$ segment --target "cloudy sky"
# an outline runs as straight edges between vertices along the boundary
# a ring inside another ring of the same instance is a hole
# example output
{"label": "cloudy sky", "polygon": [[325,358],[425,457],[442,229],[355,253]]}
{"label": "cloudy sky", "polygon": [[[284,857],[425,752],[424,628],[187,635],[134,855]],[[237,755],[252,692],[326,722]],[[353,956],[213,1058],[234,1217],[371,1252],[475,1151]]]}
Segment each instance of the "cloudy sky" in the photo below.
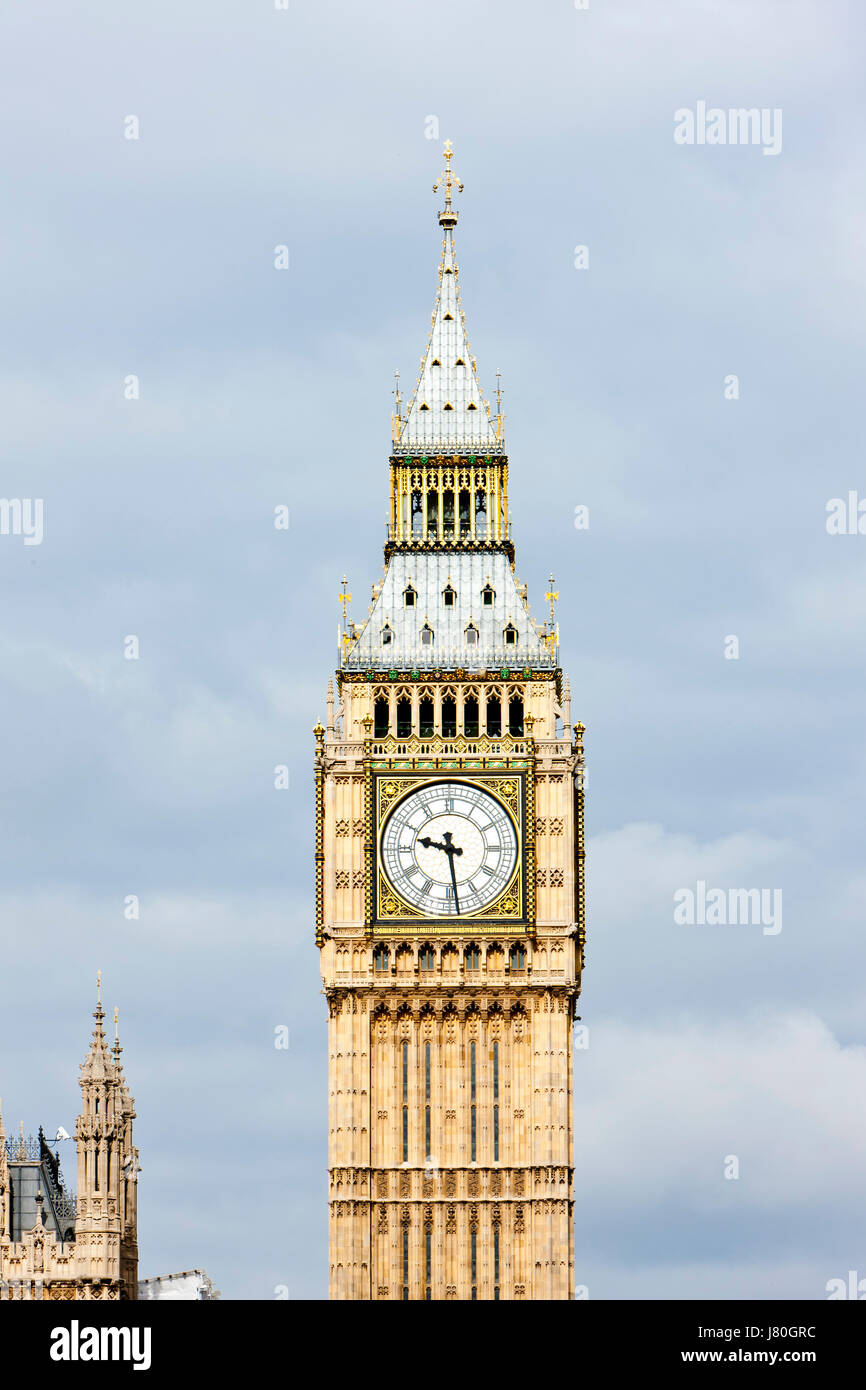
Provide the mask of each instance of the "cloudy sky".
{"label": "cloudy sky", "polygon": [[[866,536],[827,534],[827,501],[866,491],[861,418],[866,291],[862,11],[844,0],[613,0],[427,4],[156,0],[145,6],[30,0],[7,15],[0,100],[4,125],[2,496],[44,499],[44,540],[0,535],[2,778],[0,1092],[7,1129],[73,1128],[98,966],[120,1015],[124,1059],[138,1107],[141,1276],[203,1265],[226,1297],[327,1296],[326,1019],[313,940],[311,726],[323,713],[344,572],[360,619],[382,567],[393,368],[412,383],[430,320],[440,245],[433,185],[448,136],[464,192],[456,241],[471,341],[487,395],[503,373],[518,572],[540,617],[548,573],[556,573],[563,660],[588,734],[589,942],[581,1011],[590,1041],[576,1065],[576,1277],[593,1298],[824,1298],[827,1280],[866,1270],[863,955],[863,705]],[[782,928],[674,922],[674,893],[697,886],[782,890]],[[781,146],[676,144],[674,113],[697,106],[781,110]],[[275,765],[290,766],[290,789],[274,790]],[[290,507],[290,530],[274,530],[277,505]],[[272,1046],[278,1025],[290,1028],[288,1053]]]}

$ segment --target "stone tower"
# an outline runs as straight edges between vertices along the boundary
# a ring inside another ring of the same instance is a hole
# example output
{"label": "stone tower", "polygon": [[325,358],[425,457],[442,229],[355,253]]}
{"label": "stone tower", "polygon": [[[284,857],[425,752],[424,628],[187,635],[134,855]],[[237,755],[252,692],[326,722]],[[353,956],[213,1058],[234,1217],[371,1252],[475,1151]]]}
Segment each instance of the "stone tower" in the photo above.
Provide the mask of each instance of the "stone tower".
{"label": "stone tower", "polygon": [[571,723],[569,683],[559,666],[552,580],[548,621],[535,623],[514,570],[501,396],[493,417],[480,389],[459,293],[452,198],[457,182],[446,141],[439,282],[432,323],[417,383],[404,414],[398,385],[390,465],[391,493],[384,571],[363,624],[345,620],[335,694],[329,682],[326,725],[315,730],[317,942],[329,1012],[329,1166],[330,1294],[337,1299],[566,1299],[573,1296],[572,1024],[580,985],[584,938],[583,725]]}
{"label": "stone tower", "polygon": [[138,1152],[133,1143],[134,1105],[123,1071],[115,1018],[115,1041],[110,1051],[103,1030],[104,1014],[98,987],[93,1037],[80,1073],[82,1108],[75,1127],[78,1181],[77,1197],[72,1197],[61,1182],[59,1162],[41,1132],[38,1140],[7,1141],[0,1118],[0,1299],[138,1299],[137,1200]]}

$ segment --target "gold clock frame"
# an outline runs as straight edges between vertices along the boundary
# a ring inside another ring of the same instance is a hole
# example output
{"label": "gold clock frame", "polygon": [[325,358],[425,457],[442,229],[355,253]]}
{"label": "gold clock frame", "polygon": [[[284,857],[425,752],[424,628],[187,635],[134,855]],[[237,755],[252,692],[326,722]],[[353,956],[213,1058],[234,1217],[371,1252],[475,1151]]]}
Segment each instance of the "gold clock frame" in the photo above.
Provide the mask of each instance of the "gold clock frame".
{"label": "gold clock frame", "polygon": [[[370,927],[373,935],[391,935],[395,929],[432,935],[486,934],[500,932],[514,932],[515,928],[531,929],[529,884],[534,855],[527,829],[535,820],[528,815],[528,793],[532,780],[524,769],[485,771],[453,768],[445,765],[427,770],[372,770],[371,794],[368,801],[372,821],[370,839],[375,845]],[[459,782],[475,787],[494,797],[513,823],[517,841],[517,863],[509,883],[491,904],[465,916],[429,917],[408,903],[389,881],[382,861],[381,844],[385,824],[395,806],[418,787],[439,782]]]}

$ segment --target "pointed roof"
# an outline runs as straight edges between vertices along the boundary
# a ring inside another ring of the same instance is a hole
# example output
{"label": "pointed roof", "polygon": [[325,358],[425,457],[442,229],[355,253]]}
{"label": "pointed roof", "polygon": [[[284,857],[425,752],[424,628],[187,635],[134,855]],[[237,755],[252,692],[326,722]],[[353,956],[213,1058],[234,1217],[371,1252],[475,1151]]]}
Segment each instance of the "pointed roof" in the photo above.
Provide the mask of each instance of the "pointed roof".
{"label": "pointed roof", "polygon": [[105,1016],[101,1000],[101,972],[97,972],[97,1006],[93,1015],[96,1020],[88,1053],[80,1069],[80,1084],[90,1081],[114,1081],[116,1077],[116,1064],[109,1052],[102,1025]]}
{"label": "pointed roof", "polygon": [[458,268],[453,232],[458,216],[451,203],[452,187],[463,188],[449,167],[452,156],[450,141],[445,141],[446,168],[433,190],[442,185],[445,190],[445,207],[438,216],[444,232],[437,294],[432,319],[432,325],[416,386],[405,417],[400,417],[399,396],[394,438],[394,453],[398,455],[440,449],[452,452],[502,452],[502,442],[483,396],[469,342],[459,289]]}
{"label": "pointed roof", "polygon": [[134,1115],[134,1102],[131,1096],[128,1083],[124,1074],[121,1056],[123,1049],[119,1042],[118,1019],[118,1008],[114,1007],[114,1016],[115,1039],[112,1049],[112,1056],[116,1071],[116,1077],[123,1101],[123,1109]]}

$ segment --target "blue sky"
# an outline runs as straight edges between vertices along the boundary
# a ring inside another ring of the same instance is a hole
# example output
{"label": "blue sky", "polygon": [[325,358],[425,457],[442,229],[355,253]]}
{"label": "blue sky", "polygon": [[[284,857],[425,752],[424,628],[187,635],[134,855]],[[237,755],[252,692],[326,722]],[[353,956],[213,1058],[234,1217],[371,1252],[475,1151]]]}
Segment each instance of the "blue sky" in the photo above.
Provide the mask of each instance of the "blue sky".
{"label": "blue sky", "polygon": [[[576,1065],[577,1279],[594,1297],[823,1297],[826,1281],[864,1268],[862,923],[863,649],[866,537],[827,535],[826,502],[865,487],[861,407],[866,289],[861,10],[840,0],[668,3],[370,5],[235,3],[65,6],[33,0],[7,17],[0,102],[7,132],[1,245],[6,313],[0,388],[4,498],[44,498],[43,544],[0,535],[0,715],[4,732],[0,900],[3,946],[0,1092],[7,1129],[72,1127],[99,966],[108,1006],[119,1005],[125,1065],[138,1106],[142,1276],[203,1265],[226,1297],[326,1296],[326,1017],[312,936],[312,733],[334,665],[340,579],[347,573],[358,619],[382,568],[393,369],[411,386],[430,322],[440,245],[433,188],[447,136],[464,186],[456,238],[471,343],[488,397],[502,369],[518,573],[540,618],[549,571],[556,574],[563,659],[588,734],[589,947],[581,1010],[591,1041]],[[673,893],[696,885],[782,888],[783,931],[674,923]],[[698,105],[782,109],[782,150],[674,143],[674,112]],[[273,789],[274,765],[291,767],[289,791]],[[290,507],[289,532],[273,529],[276,505]],[[140,895],[140,919],[123,918],[126,895]],[[292,1047],[274,1050],[274,1028],[286,1024]],[[140,638],[140,660],[123,659],[128,634]],[[291,268],[274,269],[274,246],[286,244]],[[128,375],[140,377],[140,400],[123,399]],[[740,1179],[722,1177],[727,1155],[739,1158]],[[574,529],[575,506],[589,507],[589,529]]]}

